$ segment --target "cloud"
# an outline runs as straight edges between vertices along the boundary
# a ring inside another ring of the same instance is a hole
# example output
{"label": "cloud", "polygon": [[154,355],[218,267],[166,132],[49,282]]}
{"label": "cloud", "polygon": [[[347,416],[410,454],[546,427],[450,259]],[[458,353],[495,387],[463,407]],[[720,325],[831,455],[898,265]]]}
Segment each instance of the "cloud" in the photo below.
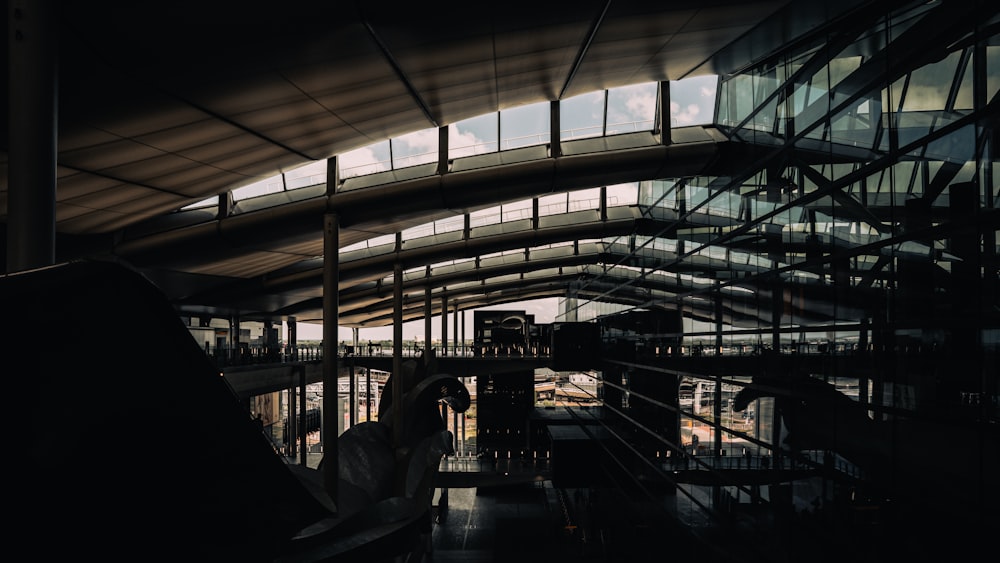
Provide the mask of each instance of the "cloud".
{"label": "cloud", "polygon": [[609,93],[608,97],[607,120],[606,126],[608,133],[617,133],[635,130],[650,125],[656,114],[657,101],[655,84],[645,84],[637,86],[621,88]]}
{"label": "cloud", "polygon": [[373,150],[368,147],[360,148],[343,154],[339,156],[339,163],[340,169],[344,178],[384,171],[389,169],[389,163],[385,162],[379,162]]}
{"label": "cloud", "polygon": [[657,101],[654,94],[646,90],[641,93],[629,96],[625,105],[630,115],[636,120],[643,120],[648,119],[648,116],[655,115]]}
{"label": "cloud", "polygon": [[671,125],[690,125],[696,123],[701,110],[700,106],[696,104],[689,104],[682,110],[679,104],[672,101],[670,105],[671,113]]}
{"label": "cloud", "polygon": [[394,143],[410,149],[410,153],[416,154],[436,151],[438,147],[438,131],[435,127],[434,129],[426,129],[398,137],[392,140]]}
{"label": "cloud", "polygon": [[489,146],[471,132],[467,131],[458,131],[456,127],[451,127],[449,133],[449,149],[451,153],[450,157],[460,157],[493,152]]}

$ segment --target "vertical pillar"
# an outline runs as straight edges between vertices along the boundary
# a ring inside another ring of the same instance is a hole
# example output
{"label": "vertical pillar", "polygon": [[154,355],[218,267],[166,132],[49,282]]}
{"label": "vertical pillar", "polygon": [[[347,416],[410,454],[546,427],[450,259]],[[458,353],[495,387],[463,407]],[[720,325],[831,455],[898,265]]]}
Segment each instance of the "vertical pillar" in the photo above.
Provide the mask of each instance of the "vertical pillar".
{"label": "vertical pillar", "polygon": [[438,128],[439,137],[438,142],[438,161],[437,174],[441,175],[447,173],[449,166],[449,130],[448,126],[443,126]]}
{"label": "vertical pillar", "polygon": [[[440,317],[441,325],[441,357],[446,357],[448,354],[448,334],[447,325],[448,301],[444,287],[442,287],[441,308],[441,313]],[[440,402],[440,408],[443,422],[446,429],[448,425],[448,407],[446,403]]]}
{"label": "vertical pillar", "polygon": [[425,288],[424,317],[424,334],[425,346],[424,357],[428,359],[432,336],[432,301],[431,286],[428,279],[428,283]]}
{"label": "vertical pillar", "polygon": [[234,203],[234,201],[231,190],[218,195],[216,219],[222,219],[228,217],[232,211]]}
{"label": "vertical pillar", "polygon": [[349,368],[349,425],[353,427],[357,423],[358,397],[356,381],[355,364],[354,356],[358,355],[360,349],[359,334],[359,330],[356,326],[352,328],[353,336],[353,341],[354,353],[350,361]]}
{"label": "vertical pillar", "polygon": [[294,458],[297,454],[298,419],[298,404],[296,400],[296,385],[292,384],[287,390],[288,398],[288,408],[287,427],[285,430],[288,446],[287,456]]}
{"label": "vertical pillar", "polygon": [[288,343],[287,348],[291,361],[298,361],[297,338],[297,318],[294,316],[290,316],[287,321],[288,325]]}
{"label": "vertical pillar", "polygon": [[[717,377],[715,382],[714,405],[713,413],[715,422],[713,439],[714,443],[714,451],[716,456],[720,456],[723,448],[722,440],[723,436],[722,427],[722,383],[721,378]],[[716,357],[721,356],[723,340],[723,314],[722,295],[718,280],[715,283],[714,297],[715,337],[714,348]]]}
{"label": "vertical pillar", "polygon": [[296,367],[298,373],[299,399],[299,424],[298,422],[300,447],[299,446],[300,458],[300,466],[307,467],[308,448],[307,439],[308,430],[307,417],[307,402],[305,368],[304,364]]}
{"label": "vertical pillar", "polygon": [[461,344],[459,341],[459,316],[460,316],[456,303],[456,309],[453,315],[453,345],[454,355],[459,356],[461,355]]}
{"label": "vertical pillar", "polygon": [[401,247],[401,233],[396,233],[396,259],[394,263],[393,290],[393,365],[391,395],[392,399],[393,443],[394,450],[402,444],[403,417],[402,404],[402,360],[403,320],[403,269],[399,254]]}
{"label": "vertical pillar", "polygon": [[718,356],[722,354],[723,340],[724,309],[722,301],[722,296],[720,282],[716,279],[714,294],[715,340],[715,355]]}
{"label": "vertical pillar", "polygon": [[664,80],[659,83],[659,120],[658,127],[661,138],[661,144],[666,145],[672,144],[672,136],[670,116],[670,81]]}
{"label": "vertical pillar", "polygon": [[8,0],[8,74],[12,79],[8,81],[8,117],[9,121],[8,160],[7,258],[6,271],[13,272],[52,265],[55,261],[55,222],[58,110],[57,62],[58,56],[55,1],[47,0]]}
{"label": "vertical pillar", "polygon": [[[336,213],[326,213],[324,217],[324,246],[323,301],[322,381],[323,387],[322,415],[324,461],[322,469],[324,487],[328,495],[336,502],[338,495],[339,463],[338,448],[337,415],[339,361],[336,347],[338,335],[339,305],[339,218]],[[328,194],[331,189],[331,169],[336,184],[336,158],[330,158],[328,162]]]}
{"label": "vertical pillar", "polygon": [[447,342],[448,328],[447,324],[448,304],[448,300],[446,295],[442,294],[441,301],[441,339],[442,345],[441,356],[446,358],[448,347]]}
{"label": "vertical pillar", "polygon": [[263,338],[263,349],[261,352],[268,362],[272,362],[272,354],[275,350],[275,345],[276,343],[273,339],[273,321],[269,319],[264,321]]}
{"label": "vertical pillar", "polygon": [[[898,334],[902,348],[894,357],[898,366],[893,383],[896,388],[905,388],[914,392],[899,405],[922,410],[935,408],[933,404],[952,398],[941,386],[949,381],[937,381],[935,366],[924,356],[938,333],[938,327],[947,322],[946,313],[933,305],[939,301],[935,282],[934,243],[931,236],[922,236],[921,232],[931,228],[935,224],[930,200],[925,198],[915,198],[904,201],[904,232],[914,234],[914,241],[926,245],[927,251],[921,254],[897,254],[896,299],[894,313],[896,323],[906,326],[912,330]],[[948,376],[961,371],[963,367],[955,365],[947,368]],[[915,404],[907,404],[912,399]]]}
{"label": "vertical pillar", "polygon": [[365,367],[366,381],[366,421],[372,421],[372,410],[374,398],[374,394],[372,390],[371,381],[371,367]]}
{"label": "vertical pillar", "polygon": [[230,319],[230,358],[235,361],[242,360],[241,356],[240,335],[240,329],[241,321],[239,316],[232,316]]}
{"label": "vertical pillar", "polygon": [[964,394],[979,397],[978,404],[985,400],[984,393],[988,386],[982,368],[984,361],[982,340],[983,316],[993,305],[990,295],[983,291],[987,286],[983,282],[994,274],[983,268],[987,251],[982,250],[981,240],[986,230],[962,230],[959,226],[973,224],[977,226],[981,225],[980,208],[981,198],[979,184],[975,182],[953,183],[949,188],[949,217],[955,229],[948,242],[950,251],[962,259],[951,264],[950,286],[948,291],[951,316],[946,324],[952,342],[945,375],[942,382],[939,397],[945,401],[959,402]]}
{"label": "vertical pillar", "polygon": [[561,156],[561,123],[560,104],[558,100],[552,100],[550,103],[550,157],[557,158]]}

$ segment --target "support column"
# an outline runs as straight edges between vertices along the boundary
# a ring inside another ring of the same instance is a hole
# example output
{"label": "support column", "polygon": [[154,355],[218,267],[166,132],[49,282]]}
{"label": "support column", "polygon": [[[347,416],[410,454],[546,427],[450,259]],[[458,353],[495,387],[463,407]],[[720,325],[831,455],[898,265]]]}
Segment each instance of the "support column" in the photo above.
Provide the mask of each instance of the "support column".
{"label": "support column", "polygon": [[359,330],[356,326],[352,328],[353,336],[353,342],[354,352],[349,364],[349,426],[353,427],[357,423],[358,397],[356,381],[355,364],[355,358],[359,353],[360,348],[359,335]]}
{"label": "support column", "polygon": [[58,152],[58,97],[57,70],[58,51],[55,2],[48,0],[8,0],[8,63],[9,85],[8,116],[10,127],[8,145],[7,272],[14,272],[55,264],[55,227],[56,171]]}
{"label": "support column", "polygon": [[[323,317],[322,366],[323,399],[322,404],[322,422],[324,441],[323,445],[324,459],[322,466],[324,488],[336,505],[338,497],[339,461],[338,449],[337,414],[339,362],[336,348],[338,336],[339,305],[339,217],[336,213],[326,213],[324,219]],[[330,158],[328,162],[328,194],[331,188],[330,174],[337,169],[336,158]],[[332,177],[336,185],[336,172]]]}
{"label": "support column", "polygon": [[561,121],[560,104],[558,100],[552,100],[550,103],[550,157],[557,158],[561,156]]}
{"label": "support column", "polygon": [[296,369],[298,373],[299,399],[299,420],[298,424],[299,432],[299,444],[300,460],[299,462],[302,467],[307,467],[308,448],[307,437],[308,432],[307,415],[307,401],[306,386],[305,365],[299,365]]}
{"label": "support column", "polygon": [[396,259],[394,263],[393,290],[393,365],[391,395],[392,399],[393,443],[392,441],[394,451],[402,445],[403,418],[402,403],[402,355],[403,325],[403,269],[399,254],[401,247],[401,233],[396,233]]}
{"label": "support column", "polygon": [[447,338],[448,332],[447,320],[448,308],[448,300],[446,295],[442,295],[441,302],[441,339],[442,345],[441,356],[445,358],[448,354]]}
{"label": "support column", "polygon": [[[714,453],[716,457],[720,456],[723,448],[722,439],[723,439],[722,424],[722,383],[721,378],[716,377],[715,383],[714,404],[713,414],[715,422],[713,439],[714,443]],[[723,314],[722,295],[718,280],[715,283],[714,298],[715,336],[714,349],[715,357],[719,358],[722,352],[723,338]]]}
{"label": "support column", "polygon": [[[444,293],[445,288],[442,286],[441,309],[441,313],[440,317],[441,323],[441,357],[446,357],[448,354],[447,323],[448,301],[447,297]],[[440,402],[440,409],[442,420],[446,429],[448,425],[448,405],[444,402]]]}
{"label": "support column", "polygon": [[724,308],[722,302],[722,296],[720,283],[717,279],[715,283],[714,300],[715,334],[715,355],[720,356],[722,352],[723,342]]}
{"label": "support column", "polygon": [[672,137],[670,111],[670,81],[665,80],[660,82],[659,95],[659,120],[658,127],[661,138],[661,144],[666,145],[672,144]]}
{"label": "support column", "polygon": [[858,371],[858,387],[859,393],[858,400],[860,405],[867,407],[871,401],[869,390],[869,375],[871,368],[871,357],[868,350],[869,346],[869,327],[870,323],[869,318],[865,317],[860,320],[859,335],[857,349],[854,355],[860,360],[858,364],[864,367]]}
{"label": "support column", "polygon": [[432,299],[431,286],[428,280],[428,284],[425,287],[424,320],[424,338],[425,342],[424,351],[424,357],[429,359],[429,353],[432,336]]}
{"label": "support column", "polygon": [[288,447],[286,455],[293,458],[297,455],[298,417],[298,404],[296,400],[296,386],[294,383],[287,389],[288,401],[288,408],[287,427],[285,430],[285,436],[287,440]]}
{"label": "support column", "polygon": [[438,128],[439,137],[438,142],[438,165],[437,174],[444,174],[448,171],[449,165],[449,130],[448,126],[443,126]]}
{"label": "support column", "polygon": [[230,358],[231,362],[238,362],[242,360],[240,342],[240,327],[241,321],[239,316],[232,316],[230,319]]}
{"label": "support column", "polygon": [[[949,219],[956,228],[948,242],[949,250],[961,259],[951,265],[950,284],[947,291],[951,314],[946,323],[951,341],[948,360],[933,358],[944,366],[937,395],[939,401],[964,404],[980,404],[986,400],[989,376],[984,374],[981,367],[986,360],[982,339],[983,319],[986,311],[993,306],[991,296],[983,291],[985,280],[994,275],[982,267],[989,264],[984,259],[991,250],[982,250],[981,241],[986,229],[964,230],[957,226],[972,224],[978,227],[981,223],[980,212],[981,195],[978,183],[974,182],[953,183],[949,188]],[[987,192],[987,197],[991,197],[993,192]],[[981,272],[987,272],[985,278]]]}
{"label": "support column", "polygon": [[375,396],[372,390],[371,379],[371,370],[370,366],[365,366],[366,386],[366,421],[372,421],[372,409],[374,397]]}

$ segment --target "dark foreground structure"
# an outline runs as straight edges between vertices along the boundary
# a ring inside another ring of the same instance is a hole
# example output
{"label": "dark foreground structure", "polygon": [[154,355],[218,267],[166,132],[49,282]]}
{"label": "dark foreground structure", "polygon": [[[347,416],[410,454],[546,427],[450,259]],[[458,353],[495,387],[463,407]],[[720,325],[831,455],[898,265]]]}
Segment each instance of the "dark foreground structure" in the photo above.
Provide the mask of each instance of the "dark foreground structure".
{"label": "dark foreground structure", "polygon": [[[995,1],[903,0],[508,3],[485,20],[458,3],[385,7],[290,1],[266,10],[236,3],[37,2],[8,3],[3,182],[0,197],[4,373],[11,384],[11,541],[39,558],[301,561],[519,560],[916,561],[989,557],[997,529],[1000,401],[1000,180],[1000,16]],[[291,428],[306,428],[306,384],[323,384],[318,451],[309,451],[304,430],[281,452],[250,413],[287,392]],[[374,420],[359,423],[356,368],[390,373]],[[467,359],[458,320],[469,311],[509,303],[518,315],[482,315]],[[301,355],[294,330],[300,321],[324,326],[317,356]],[[392,346],[361,354],[360,329],[393,326]],[[557,322],[538,327],[522,302],[557,297]],[[402,324],[424,321],[423,354],[403,354]],[[543,366],[561,380],[547,388],[543,406],[532,375]],[[481,436],[465,436],[457,416],[475,417]],[[355,329],[353,342],[338,348],[338,327]],[[335,393],[340,376],[354,383]]]}

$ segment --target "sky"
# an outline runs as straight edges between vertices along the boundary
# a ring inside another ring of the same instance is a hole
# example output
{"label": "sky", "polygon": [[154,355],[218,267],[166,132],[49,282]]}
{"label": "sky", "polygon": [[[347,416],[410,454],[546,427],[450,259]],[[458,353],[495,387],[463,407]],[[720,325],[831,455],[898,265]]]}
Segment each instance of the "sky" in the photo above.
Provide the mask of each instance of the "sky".
{"label": "sky", "polygon": [[[570,139],[601,135],[605,126],[609,134],[651,129],[656,116],[657,82],[609,89],[578,96],[561,101],[560,120],[562,139]],[[545,143],[549,135],[549,102],[512,108],[462,121],[449,126],[449,150],[451,158],[491,152],[522,146]],[[339,155],[338,162],[343,178],[436,161],[439,137],[436,127],[411,133]],[[671,82],[670,122],[675,127],[709,123],[713,121],[717,76],[703,76]],[[319,161],[276,177],[234,190],[234,198],[240,199],[325,182],[326,161]],[[554,321],[559,299],[549,298],[482,308],[485,309],[521,310],[534,315],[536,323],[546,324]],[[389,327],[359,329],[359,341],[392,339],[393,329]],[[322,325],[298,322],[298,340],[322,340]],[[424,338],[424,320],[404,323],[403,339]],[[353,341],[353,330],[347,327],[340,327],[338,341]],[[440,316],[432,319],[432,337],[440,339],[441,325]],[[472,314],[465,319],[465,338],[472,339]],[[448,318],[449,340],[454,338],[454,319]],[[216,198],[209,198],[206,204],[215,204]],[[287,339],[287,330],[283,327],[282,337]]]}

